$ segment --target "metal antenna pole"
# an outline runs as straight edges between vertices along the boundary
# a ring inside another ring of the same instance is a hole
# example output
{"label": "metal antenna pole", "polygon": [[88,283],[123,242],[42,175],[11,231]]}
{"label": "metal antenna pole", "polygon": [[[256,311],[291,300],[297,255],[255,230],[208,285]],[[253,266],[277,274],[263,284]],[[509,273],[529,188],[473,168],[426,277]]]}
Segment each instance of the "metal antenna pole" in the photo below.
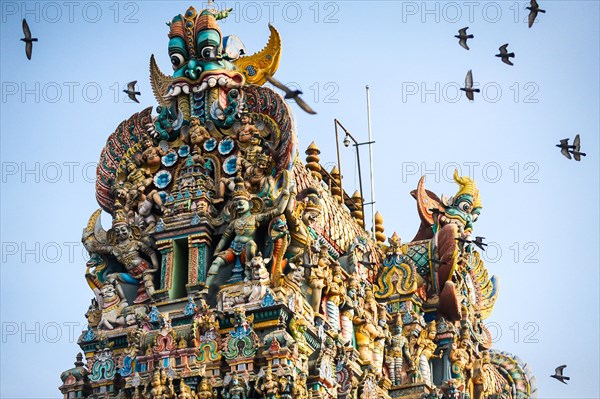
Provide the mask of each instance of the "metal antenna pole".
{"label": "metal antenna pole", "polygon": [[370,100],[370,90],[369,85],[366,85],[367,112],[368,130],[369,153],[370,165],[370,173],[371,195],[372,221],[372,226],[373,236],[374,238],[376,233],[375,228],[375,200],[374,183],[373,160],[372,145],[373,141],[372,138],[371,123]]}
{"label": "metal antenna pole", "polygon": [[340,178],[339,181],[339,187],[341,192],[342,200],[342,204],[343,202],[344,196],[343,185],[342,183],[343,177],[341,169],[340,153],[339,140],[338,131],[338,127],[339,121],[336,119],[334,119],[334,123],[336,140],[337,160],[337,165],[339,173]]}

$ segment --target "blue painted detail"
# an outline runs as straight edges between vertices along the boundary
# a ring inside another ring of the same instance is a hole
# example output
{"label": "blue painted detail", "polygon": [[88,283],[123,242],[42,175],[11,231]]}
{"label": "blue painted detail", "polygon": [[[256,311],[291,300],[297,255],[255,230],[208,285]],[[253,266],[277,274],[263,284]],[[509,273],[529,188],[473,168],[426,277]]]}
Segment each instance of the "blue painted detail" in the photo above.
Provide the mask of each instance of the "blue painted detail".
{"label": "blue painted detail", "polygon": [[123,360],[123,367],[119,369],[117,371],[122,377],[126,377],[132,374],[133,368],[134,359],[132,359],[128,354]]}
{"label": "blue painted detail", "polygon": [[84,342],[88,342],[93,340],[95,339],[95,335],[93,331],[89,325],[88,324],[88,328],[85,333],[84,333],[82,338]]}
{"label": "blue painted detail", "polygon": [[193,297],[189,296],[191,297],[188,297],[188,302],[184,310],[184,314],[187,316],[190,316],[195,314],[197,307],[194,301]]}
{"label": "blue painted detail", "polygon": [[249,76],[254,76],[256,75],[256,71],[254,67],[251,65],[246,67],[246,72],[247,72]]}
{"label": "blue painted detail", "polygon": [[267,307],[275,305],[275,300],[272,291],[269,289],[267,289],[267,292],[261,303],[261,307]]}
{"label": "blue painted detail", "polygon": [[150,313],[148,314],[149,318],[149,321],[152,323],[157,323],[159,320],[160,314],[156,306],[152,306],[151,309]]}
{"label": "blue painted detail", "polygon": [[155,230],[156,228],[156,232],[161,232],[165,230],[165,226],[164,222],[161,218],[157,224]]}
{"label": "blue painted detail", "polygon": [[179,148],[178,152],[179,156],[183,158],[183,157],[187,157],[189,155],[189,151],[190,149],[188,145],[183,145]]}
{"label": "blue painted detail", "polygon": [[227,155],[233,150],[234,144],[233,140],[230,138],[226,138],[220,142],[218,150],[221,155]]}
{"label": "blue painted detail", "polygon": [[237,158],[234,154],[225,160],[223,164],[223,170],[226,174],[231,175],[235,174],[237,170]]}

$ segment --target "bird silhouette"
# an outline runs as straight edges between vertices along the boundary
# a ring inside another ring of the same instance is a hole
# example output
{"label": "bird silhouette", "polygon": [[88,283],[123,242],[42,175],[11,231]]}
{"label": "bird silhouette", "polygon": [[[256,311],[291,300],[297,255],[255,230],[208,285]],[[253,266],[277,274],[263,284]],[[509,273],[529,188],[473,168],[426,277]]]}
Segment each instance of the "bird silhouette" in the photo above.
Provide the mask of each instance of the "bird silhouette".
{"label": "bird silhouette", "polygon": [[508,43],[503,45],[499,48],[500,53],[495,55],[496,57],[500,57],[502,61],[503,62],[508,65],[512,66],[514,65],[510,60],[509,58],[514,58],[515,56],[514,52],[508,53],[507,49]]}
{"label": "bird silhouette", "polygon": [[538,14],[538,12],[545,13],[546,11],[539,8],[539,6],[536,0],[531,0],[530,2],[530,6],[525,8],[531,11],[530,12],[528,18],[528,25],[530,29],[533,25]]}
{"label": "bird silhouette", "polygon": [[138,98],[137,100],[136,95],[141,95],[140,91],[135,91],[135,86],[137,83],[137,81],[132,81],[128,83],[127,88],[127,89],[122,91],[127,94],[129,98],[137,103],[139,103]]}
{"label": "bird silhouette", "polygon": [[459,89],[466,92],[466,96],[470,101],[474,101],[474,94],[472,94],[476,92],[479,93],[481,89],[473,89],[473,81],[472,70],[469,70],[466,75],[465,82],[465,87]]}
{"label": "bird silhouette", "polygon": [[489,245],[483,242],[483,241],[485,238],[486,237],[476,236],[474,241],[472,241],[477,247],[484,251],[485,251],[485,246],[487,246]]}
{"label": "bird silhouette", "polygon": [[303,93],[299,90],[292,90],[276,79],[272,76],[266,75],[266,79],[274,86],[284,91],[285,94],[284,99],[292,99],[306,112],[310,114],[316,114],[316,112],[306,103],[299,96]]}
{"label": "bird silhouette", "polygon": [[568,384],[564,381],[566,380],[570,380],[570,377],[567,377],[563,375],[563,370],[568,366],[564,365],[561,365],[555,369],[555,374],[550,376],[551,377],[556,379],[565,384]]}
{"label": "bird silhouette", "polygon": [[580,137],[578,133],[574,139],[571,153],[576,161],[580,161],[581,160],[581,156],[586,156],[586,154],[580,151],[581,149],[580,141]]}
{"label": "bird silhouette", "polygon": [[568,159],[572,159],[570,154],[569,149],[573,149],[576,147],[573,145],[569,145],[569,138],[564,139],[560,140],[560,143],[555,146],[561,148],[561,153]]}
{"label": "bird silhouette", "polygon": [[459,39],[459,45],[465,49],[470,51],[470,49],[467,44],[467,39],[471,39],[475,37],[472,34],[468,35],[466,31],[470,28],[468,27],[464,27],[458,31],[460,35],[455,35],[454,37]]}
{"label": "bird silhouette", "polygon": [[28,24],[25,18],[22,21],[22,27],[24,35],[24,38],[19,39],[25,42],[25,49],[26,55],[29,60],[31,60],[32,54],[33,42],[37,42],[39,38],[32,38],[32,35]]}
{"label": "bird silhouette", "polygon": [[469,244],[473,243],[473,241],[465,238],[464,238],[459,237],[455,238],[455,240],[464,244]]}

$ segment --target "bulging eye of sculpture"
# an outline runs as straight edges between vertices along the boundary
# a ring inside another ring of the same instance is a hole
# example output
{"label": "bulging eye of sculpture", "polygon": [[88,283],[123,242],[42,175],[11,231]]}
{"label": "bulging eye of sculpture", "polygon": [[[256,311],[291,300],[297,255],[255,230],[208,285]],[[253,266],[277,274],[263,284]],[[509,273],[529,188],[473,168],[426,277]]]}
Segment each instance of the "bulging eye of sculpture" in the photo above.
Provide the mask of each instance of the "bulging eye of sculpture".
{"label": "bulging eye of sculpture", "polygon": [[474,213],[473,215],[472,213],[472,221],[474,222],[478,219],[479,215],[478,213]]}
{"label": "bulging eye of sculpture", "polygon": [[183,55],[178,53],[174,53],[172,54],[171,55],[171,61],[174,69],[178,69],[185,61],[185,59]]}
{"label": "bulging eye of sculpture", "polygon": [[459,209],[464,212],[470,212],[471,208],[471,204],[467,201],[463,201],[459,203],[458,206]]}
{"label": "bulging eye of sculpture", "polygon": [[213,46],[204,46],[201,51],[201,55],[203,59],[212,59],[216,58],[216,48]]}

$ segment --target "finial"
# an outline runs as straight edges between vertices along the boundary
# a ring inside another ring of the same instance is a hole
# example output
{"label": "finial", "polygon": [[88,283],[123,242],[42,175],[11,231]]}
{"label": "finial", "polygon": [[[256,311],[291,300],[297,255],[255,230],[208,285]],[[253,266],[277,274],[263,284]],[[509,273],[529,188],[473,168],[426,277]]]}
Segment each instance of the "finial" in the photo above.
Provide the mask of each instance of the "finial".
{"label": "finial", "polygon": [[317,179],[317,180],[321,180],[322,178],[320,160],[320,156],[319,158],[320,151],[315,142],[313,141],[308,147],[305,152],[306,156],[307,168],[311,171],[311,175]]}
{"label": "finial", "polygon": [[342,194],[340,178],[340,173],[337,165],[334,165],[330,172],[331,179],[330,186],[330,190],[332,195],[338,203],[342,203]]}
{"label": "finial", "polygon": [[363,211],[363,205],[362,207],[363,200],[359,192],[360,191],[355,191],[351,198],[352,206],[353,204],[353,209],[351,213],[352,216],[362,228],[364,228]]}
{"label": "finial", "polygon": [[386,238],[385,234],[383,233],[385,229],[384,230],[383,222],[384,220],[381,214],[377,211],[375,214],[375,233],[376,241],[381,244],[385,242]]}

